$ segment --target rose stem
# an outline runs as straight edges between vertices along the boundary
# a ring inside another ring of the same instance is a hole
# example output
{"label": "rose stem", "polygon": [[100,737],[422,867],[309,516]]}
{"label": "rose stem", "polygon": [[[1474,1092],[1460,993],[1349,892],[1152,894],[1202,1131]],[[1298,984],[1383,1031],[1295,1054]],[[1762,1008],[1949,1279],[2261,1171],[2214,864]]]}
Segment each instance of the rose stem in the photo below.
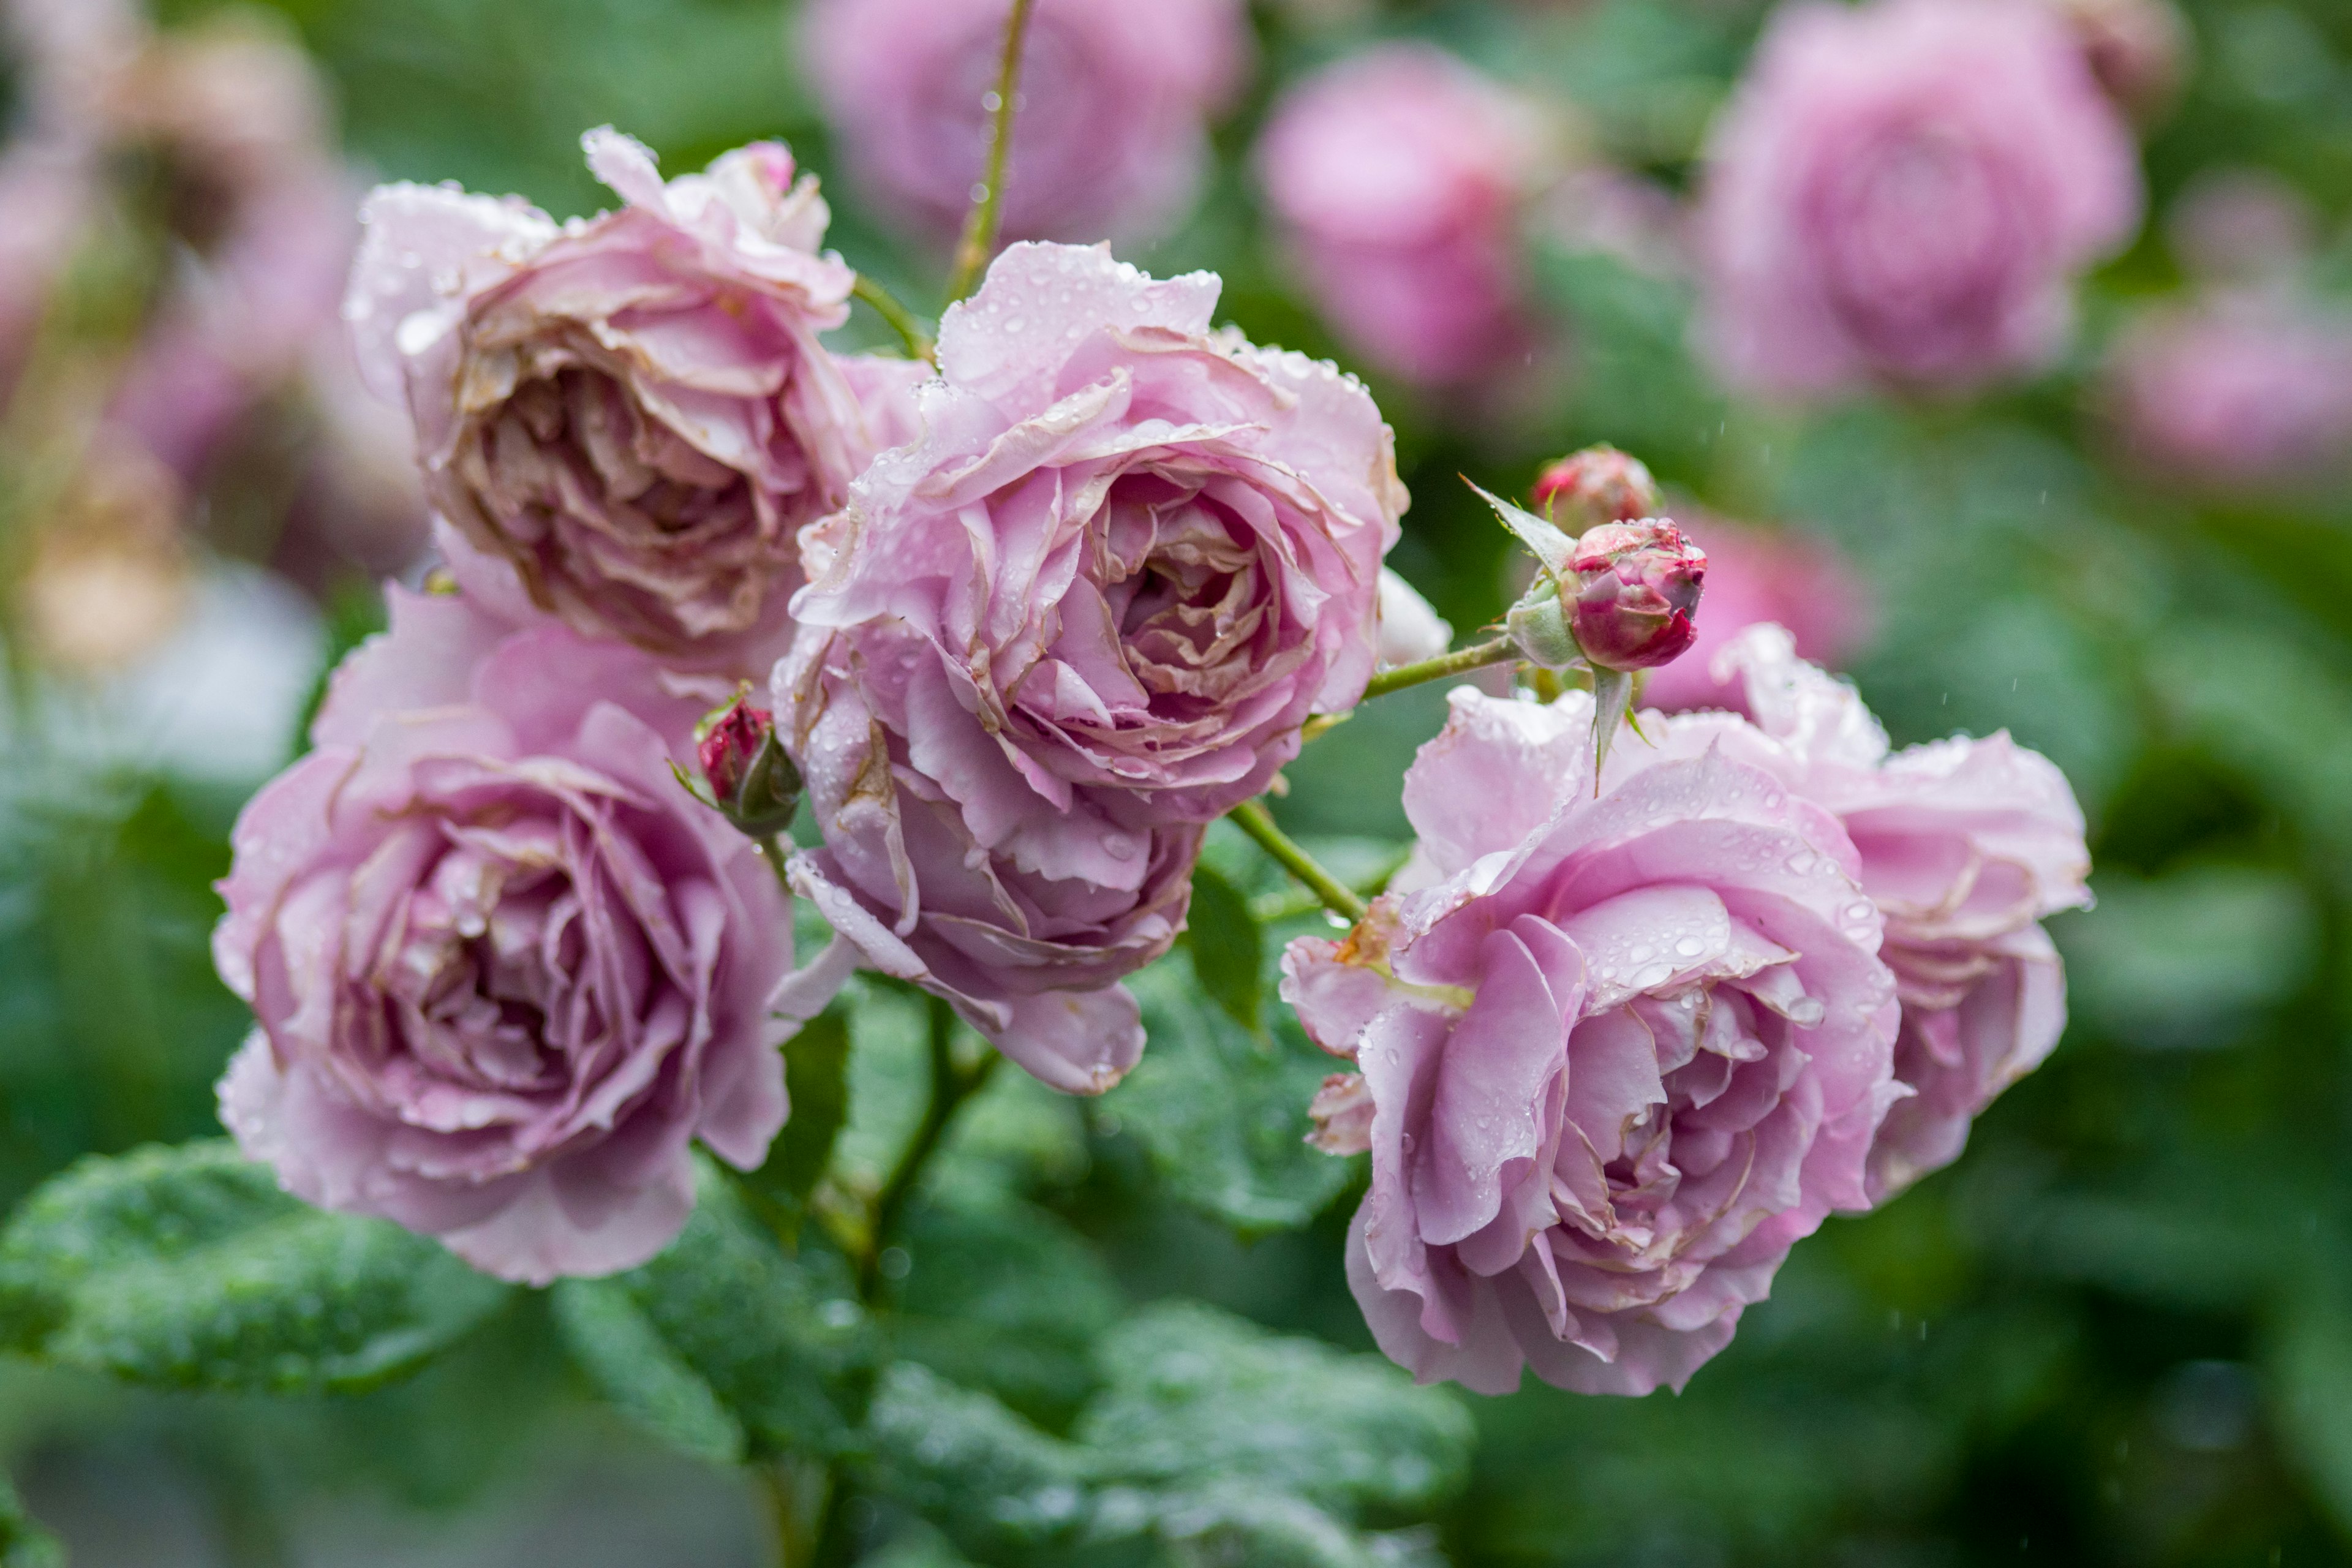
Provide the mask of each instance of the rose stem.
{"label": "rose stem", "polygon": [[1317,897],[1327,910],[1353,922],[1365,915],[1367,904],[1278,828],[1261,802],[1253,799],[1234,807],[1229,815],[1237,826]]}
{"label": "rose stem", "polygon": [[997,79],[984,182],[970,211],[957,250],[947,300],[950,303],[962,300],[975,287],[994,249],[999,226],[1024,40],[1034,0],[1013,0]]}
{"label": "rose stem", "polygon": [[955,1016],[948,1002],[935,996],[927,998],[929,1013],[930,1094],[923,1118],[875,1202],[867,1245],[857,1261],[860,1295],[870,1302],[875,1291],[881,1257],[928,1161],[940,1143],[958,1108],[984,1085],[1001,1058],[992,1049],[969,1071],[956,1067],[951,1047]]}
{"label": "rose stem", "polygon": [[854,287],[854,295],[871,307],[899,337],[911,358],[927,362],[933,361],[934,344],[922,330],[920,322],[911,310],[882,286],[866,275],[859,274]]}
{"label": "rose stem", "polygon": [[1372,676],[1363,694],[1367,700],[1517,658],[1517,648],[1507,637],[1501,637],[1427,660],[1401,666]]}

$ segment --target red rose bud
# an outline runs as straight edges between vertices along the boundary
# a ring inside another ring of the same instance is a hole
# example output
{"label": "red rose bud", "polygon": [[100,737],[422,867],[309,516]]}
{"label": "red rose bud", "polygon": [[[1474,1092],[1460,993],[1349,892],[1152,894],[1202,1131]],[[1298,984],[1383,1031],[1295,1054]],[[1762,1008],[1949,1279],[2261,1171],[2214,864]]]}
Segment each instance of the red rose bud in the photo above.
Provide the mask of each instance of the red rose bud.
{"label": "red rose bud", "polygon": [[1658,488],[1645,464],[1609,445],[1591,447],[1550,464],[1539,476],[1531,496],[1536,509],[1573,534],[1603,523],[1632,521],[1658,515],[1664,509]]}
{"label": "red rose bud", "polygon": [[772,712],[751,702],[746,693],[706,718],[697,728],[698,756],[703,779],[718,809],[744,833],[764,839],[788,828],[796,811],[803,781],[776,738]]}
{"label": "red rose bud", "polygon": [[1562,599],[1574,637],[1588,661],[1597,668],[1627,671],[1664,665],[1688,649],[1696,636],[1693,619],[1701,594],[1706,566],[1705,552],[1686,541],[1670,520],[1644,519],[1637,521],[1607,523],[1587,531],[1577,542],[1570,563],[1574,582],[1563,584]]}

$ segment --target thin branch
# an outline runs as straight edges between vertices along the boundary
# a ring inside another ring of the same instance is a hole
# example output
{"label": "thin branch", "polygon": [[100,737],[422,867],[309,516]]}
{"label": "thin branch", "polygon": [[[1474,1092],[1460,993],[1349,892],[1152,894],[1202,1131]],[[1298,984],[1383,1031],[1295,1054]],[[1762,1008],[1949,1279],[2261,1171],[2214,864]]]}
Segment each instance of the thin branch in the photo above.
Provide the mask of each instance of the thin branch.
{"label": "thin branch", "polygon": [[975,287],[992,255],[1001,222],[1003,199],[1016,103],[1021,56],[1034,0],[1013,0],[993,98],[991,136],[983,182],[970,212],[957,248],[948,296],[950,304],[965,298]]}
{"label": "thin branch", "polygon": [[1361,920],[1368,909],[1365,902],[1278,828],[1261,802],[1253,799],[1234,807],[1229,815],[1235,824],[1322,902],[1324,908],[1351,921]]}
{"label": "thin branch", "polygon": [[860,273],[852,290],[856,297],[873,309],[900,339],[911,358],[926,362],[933,361],[935,346],[914,312],[869,276]]}
{"label": "thin branch", "polygon": [[953,1060],[952,1041],[955,1015],[946,1000],[928,996],[929,1017],[930,1093],[924,1116],[875,1202],[867,1243],[857,1261],[860,1298],[872,1300],[882,1257],[930,1156],[935,1152],[958,1109],[985,1084],[1001,1058],[992,1050],[970,1070],[960,1069]]}
{"label": "thin branch", "polygon": [[1500,637],[1438,658],[1402,666],[1375,675],[1367,685],[1364,695],[1367,700],[1517,658],[1517,650],[1508,637]]}

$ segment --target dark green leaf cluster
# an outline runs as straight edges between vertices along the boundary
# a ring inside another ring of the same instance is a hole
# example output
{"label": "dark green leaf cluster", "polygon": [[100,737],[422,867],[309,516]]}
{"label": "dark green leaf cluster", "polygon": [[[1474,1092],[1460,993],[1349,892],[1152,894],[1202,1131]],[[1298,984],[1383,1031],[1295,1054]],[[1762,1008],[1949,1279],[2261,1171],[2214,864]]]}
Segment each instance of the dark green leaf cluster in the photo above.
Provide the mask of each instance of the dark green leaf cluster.
{"label": "dark green leaf cluster", "polygon": [[293,1392],[361,1389],[409,1372],[471,1330],[507,1300],[509,1289],[475,1273],[436,1245],[385,1222],[323,1213],[282,1194],[268,1169],[246,1163],[231,1144],[215,1141],[83,1162],[23,1205],[0,1236],[0,1332],[10,1348],[53,1363],[157,1386]]}

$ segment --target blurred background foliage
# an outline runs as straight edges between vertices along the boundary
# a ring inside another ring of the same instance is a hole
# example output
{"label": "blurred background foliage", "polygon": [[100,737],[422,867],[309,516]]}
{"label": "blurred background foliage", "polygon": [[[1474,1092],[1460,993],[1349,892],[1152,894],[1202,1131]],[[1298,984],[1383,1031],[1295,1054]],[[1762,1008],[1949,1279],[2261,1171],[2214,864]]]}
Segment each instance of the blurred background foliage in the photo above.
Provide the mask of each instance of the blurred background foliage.
{"label": "blurred background foliage", "polygon": [[[1543,458],[1600,438],[1629,447],[1687,499],[1832,542],[1873,590],[1875,634],[1851,670],[1899,742],[2007,728],[2063,765],[2092,819],[2099,909],[2058,920],[2075,1007],[2063,1048],[1980,1121],[1966,1158],[1880,1214],[1830,1222],[1685,1394],[1626,1403],[1528,1391],[1456,1403],[1476,1431],[1465,1480],[1425,1532],[1384,1535],[1381,1561],[1540,1565],[2299,1564],[2352,1561],[2352,501],[2342,492],[2202,498],[2117,461],[2090,388],[2102,342],[2132,304],[2180,287],[2160,217],[2200,170],[2252,164],[2290,181],[2336,235],[2318,268],[2337,289],[2352,285],[2352,10],[2336,0],[2186,0],[2198,52],[2185,99],[2145,143],[2154,215],[2138,244],[2091,279],[2076,357],[2031,386],[1969,403],[1852,402],[1803,416],[1730,400],[1689,354],[1687,285],[1532,234],[1538,289],[1572,342],[1566,374],[1527,405],[1465,428],[1412,388],[1375,381],[1415,501],[1395,563],[1465,629],[1505,602],[1506,542],[1453,476],[1522,489]],[[538,1297],[520,1296],[420,1379],[356,1396],[289,1401],[141,1394],[0,1362],[0,1441],[23,1491],[83,1563],[750,1563],[760,1552],[753,1505],[730,1472],[664,1454],[588,1396]],[[903,1352],[1060,1435],[1096,1419],[1135,1336],[1239,1331],[1132,1314],[1177,1295],[1357,1352],[1370,1348],[1338,1263],[1360,1173],[1297,1143],[1321,1061],[1268,1007],[1263,1039],[1185,999],[1182,953],[1141,985],[1155,1012],[1152,1052],[1127,1087],[1083,1106],[1006,1073],[963,1123],[916,1215],[899,1299]],[[15,742],[0,783],[0,1206],[80,1155],[212,1132],[210,1084],[244,1027],[205,952],[229,819],[259,769],[164,767],[106,706],[66,703],[38,748]],[[598,204],[576,152],[583,127],[616,122],[681,170],[753,136],[782,135],[809,168],[835,167],[774,0],[283,0],[275,7],[328,73],[347,153],[370,174],[521,192],[562,215]],[[1601,153],[1678,186],[1764,16],[1750,0],[1601,0],[1564,5],[1291,0],[1257,8],[1262,55],[1251,99],[1220,126],[1214,183],[1185,228],[1129,258],[1154,270],[1218,269],[1228,316],[1258,340],[1338,353],[1261,234],[1244,155],[1276,84],[1377,36],[1426,35],[1528,91],[1572,104]],[[1375,868],[1402,826],[1391,782],[1440,710],[1423,692],[1362,714],[1295,767],[1286,818],[1334,858]],[[908,1120],[922,1047],[912,1005],[881,995],[859,1011],[845,1159],[880,1169]],[[935,298],[940,268],[830,182],[838,247],[912,299]],[[301,682],[369,624],[362,577],[330,584]],[[1222,832],[1210,858],[1243,895],[1281,901],[1270,870]],[[909,1525],[874,1562],[954,1563],[948,1542]],[[41,1562],[18,1538],[0,1495],[0,1563]],[[157,19],[185,27],[217,7],[168,0]]]}

